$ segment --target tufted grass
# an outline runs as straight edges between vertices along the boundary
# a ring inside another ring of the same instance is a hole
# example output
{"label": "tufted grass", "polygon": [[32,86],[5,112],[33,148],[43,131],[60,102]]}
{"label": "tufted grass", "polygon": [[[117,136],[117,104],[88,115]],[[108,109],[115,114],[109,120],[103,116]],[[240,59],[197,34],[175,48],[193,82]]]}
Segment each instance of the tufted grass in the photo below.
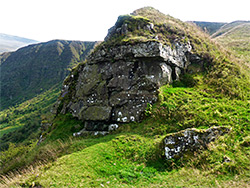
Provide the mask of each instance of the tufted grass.
{"label": "tufted grass", "polygon": [[[162,138],[146,138],[142,136],[131,134],[124,134],[120,135],[111,135],[97,139],[85,139],[74,141],[70,147],[76,147],[76,145],[86,145],[85,148],[71,154],[57,159],[57,161],[41,165],[37,168],[31,168],[19,174],[20,177],[16,176],[11,180],[11,175],[7,186],[18,187],[40,186],[45,187],[132,187],[220,187],[247,187],[249,184],[249,171],[235,175],[233,173],[223,174],[217,167],[209,170],[204,167],[199,168],[192,166],[190,162],[187,162],[186,167],[181,167],[175,166],[169,169],[167,165],[162,159],[155,155],[155,143]],[[87,146],[88,141],[93,143]]]}
{"label": "tufted grass", "polygon": [[[160,97],[160,102],[148,108],[147,117],[144,121],[140,123],[120,124],[120,128],[108,136],[102,137],[73,138],[72,133],[81,129],[81,123],[70,116],[58,116],[53,127],[47,135],[47,139],[40,146],[22,155],[23,162],[18,165],[15,157],[10,162],[10,164],[17,164],[16,169],[20,169],[20,166],[33,166],[39,168],[35,173],[31,171],[27,170],[23,173],[19,172],[20,179],[16,176],[10,177],[7,182],[5,175],[2,181],[14,186],[24,186],[40,185],[44,187],[121,187],[180,187],[184,186],[191,187],[235,187],[239,186],[246,187],[249,183],[250,150],[247,144],[249,139],[250,129],[249,101],[237,99],[233,100],[221,94],[215,94],[213,89],[199,85],[195,87],[181,87],[165,86],[161,88]],[[165,162],[162,157],[162,150],[159,149],[161,141],[166,133],[175,132],[189,127],[206,128],[212,126],[223,126],[225,125],[233,128],[232,132],[228,135],[222,137],[214,143],[209,146],[208,150],[184,160]],[[223,161],[226,156],[231,160],[228,164]]]}

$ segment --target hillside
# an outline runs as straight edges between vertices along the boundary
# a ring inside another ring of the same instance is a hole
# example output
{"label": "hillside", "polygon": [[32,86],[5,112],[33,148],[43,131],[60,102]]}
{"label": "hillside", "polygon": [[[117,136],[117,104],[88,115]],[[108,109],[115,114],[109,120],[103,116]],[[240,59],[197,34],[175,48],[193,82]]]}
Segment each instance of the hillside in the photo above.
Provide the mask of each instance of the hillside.
{"label": "hillside", "polygon": [[68,75],[63,84],[63,88],[54,108],[54,117],[47,120],[43,125],[43,131],[38,142],[34,141],[21,145],[10,144],[9,149],[1,153],[0,158],[1,175],[0,182],[3,187],[184,187],[248,187],[250,174],[250,128],[250,101],[250,72],[235,57],[211,40],[209,36],[192,24],[185,23],[170,16],[165,15],[151,7],[135,10],[132,14],[120,16],[115,24],[109,31],[105,41],[98,45],[83,63],[78,64]]}
{"label": "hillside", "polygon": [[0,34],[0,53],[12,51],[18,50],[16,49],[26,46],[30,44],[38,43],[39,42],[31,39],[30,39],[14,36],[1,33]]}
{"label": "hillside", "polygon": [[250,57],[249,48],[250,50],[250,30],[249,26],[250,22],[248,21],[236,21],[229,23],[206,22],[199,22],[195,21],[192,23],[194,23],[201,28],[201,29],[210,34],[212,39],[220,44],[224,47],[234,52],[234,55],[243,60],[243,62],[242,63],[249,67]]}
{"label": "hillside", "polygon": [[203,31],[207,32],[211,35],[218,31],[220,28],[226,24],[228,23],[222,22],[205,22],[197,21],[193,21],[193,23],[194,23],[201,28],[202,28]]}
{"label": "hillside", "polygon": [[224,34],[237,27],[241,25],[250,23],[250,21],[236,21],[229,23],[225,24],[216,31],[212,36],[212,38],[214,38]]}
{"label": "hillside", "polygon": [[28,143],[33,140],[37,140],[41,133],[41,123],[47,119],[50,115],[51,117],[50,112],[60,93],[60,88],[61,84],[57,84],[48,90],[40,94],[33,98],[13,107],[0,111],[0,150],[2,151],[8,149],[10,143],[17,144],[23,144]]}
{"label": "hillside", "polygon": [[224,34],[216,35],[212,35],[213,39],[217,41],[224,46],[229,48],[230,49],[235,52],[236,56],[244,60],[246,65],[249,66],[250,66],[250,51],[249,53],[250,45],[250,22],[241,22],[243,23],[238,23],[236,26],[229,24],[231,26],[227,28],[225,32],[224,27],[219,30],[218,32]]}
{"label": "hillside", "polygon": [[21,48],[14,52],[4,53],[0,55],[1,77],[0,83],[1,87],[1,110],[30,99],[43,92],[49,89],[56,84],[60,83],[64,80],[70,69],[80,62],[84,60],[87,54],[93,49],[95,42],[66,41],[55,40],[44,43],[36,44]]}

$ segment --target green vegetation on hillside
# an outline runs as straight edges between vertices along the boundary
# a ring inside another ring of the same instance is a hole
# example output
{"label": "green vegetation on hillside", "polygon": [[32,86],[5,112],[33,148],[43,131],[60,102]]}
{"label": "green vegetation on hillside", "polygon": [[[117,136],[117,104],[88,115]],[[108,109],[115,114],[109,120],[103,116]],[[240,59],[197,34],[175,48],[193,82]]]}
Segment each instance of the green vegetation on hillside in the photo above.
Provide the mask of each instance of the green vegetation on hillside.
{"label": "green vegetation on hillside", "polygon": [[249,23],[249,21],[233,21],[235,22],[228,23],[224,25],[215,32],[212,36],[212,38],[215,38],[226,33],[232,29],[241,25],[243,25]]}
{"label": "green vegetation on hillside", "polygon": [[[119,129],[104,137],[100,136],[74,137],[72,135],[83,128],[84,123],[74,118],[71,114],[59,115],[53,120],[53,124],[42,134],[45,140],[37,146],[35,141],[25,145],[19,145],[10,144],[10,148],[0,154],[0,167],[2,176],[0,182],[3,186],[22,187],[132,187],[248,187],[250,183],[250,109],[250,70],[242,71],[241,62],[236,62],[235,58],[211,41],[208,36],[195,27],[166,16],[151,8],[145,8],[135,11],[136,15],[127,18],[121,21],[129,23],[145,21],[165,23],[165,28],[172,28],[165,33],[172,32],[175,38],[180,37],[176,32],[180,33],[181,38],[188,37],[193,47],[193,52],[201,57],[204,61],[205,71],[201,73],[187,74],[181,77],[180,81],[176,81],[171,85],[166,85],[160,88],[159,101],[153,105],[149,105],[145,113],[145,119],[139,123],[119,124]],[[192,127],[200,129],[215,126],[226,126],[231,128],[230,133],[221,137],[213,143],[209,144],[207,150],[201,151],[177,160],[164,160],[163,151],[161,145],[162,140],[166,134]],[[128,33],[136,37],[137,28],[135,33]]]}
{"label": "green vegetation on hillside", "polygon": [[46,113],[50,113],[52,106],[55,102],[59,95],[60,91],[60,85],[56,85],[56,86],[45,92],[33,98],[13,107],[7,109],[0,112],[0,150],[2,151],[8,148],[10,143],[22,143],[24,140],[26,143],[29,137],[29,141],[33,139],[37,140],[39,135],[39,129],[41,125],[42,120],[46,118]]}
{"label": "green vegetation on hillside", "polygon": [[222,26],[226,24],[227,23],[219,22],[205,22],[197,21],[193,21],[193,23],[194,23],[198,26],[202,28],[203,31],[207,32],[211,35],[218,31]]}
{"label": "green vegetation on hillside", "polygon": [[[56,118],[50,132],[46,137],[46,139],[40,146],[30,150],[30,146],[20,155],[12,156],[8,158],[1,158],[2,162],[8,161],[2,169],[5,170],[9,167],[16,168],[25,165],[31,164],[40,160],[53,160],[60,156],[65,155],[54,162],[48,163],[34,174],[27,177],[24,176],[15,183],[21,183],[21,185],[30,186],[34,181],[35,185],[60,187],[71,186],[97,187],[102,184],[112,187],[120,186],[125,187],[136,186],[134,187],[184,186],[228,186],[237,187],[238,185],[245,186],[249,183],[247,177],[250,165],[249,160],[250,155],[249,140],[249,136],[250,131],[249,127],[250,119],[249,111],[250,103],[246,101],[237,99],[231,99],[221,94],[215,94],[213,90],[206,87],[202,84],[192,88],[165,86],[161,89],[160,97],[161,101],[153,106],[148,108],[147,117],[143,122],[139,123],[121,124],[119,129],[110,135],[102,137],[73,138],[72,134],[81,129],[83,125],[69,115],[61,115]],[[231,133],[223,137],[209,146],[208,150],[201,153],[193,158],[187,158],[183,161],[173,161],[167,162],[163,160],[160,148],[160,144],[165,134],[191,127],[204,128],[217,125],[218,126],[224,125],[232,127]],[[231,160],[228,164],[224,162],[225,156]],[[186,174],[189,180],[185,181]],[[175,180],[170,180],[173,176]],[[205,177],[210,177],[208,181]],[[20,147],[19,150],[24,151]],[[198,178],[195,176],[199,174]]]}
{"label": "green vegetation on hillside", "polygon": [[45,43],[41,43],[22,48],[14,52],[7,54],[0,55],[1,77],[0,81],[1,89],[1,103],[0,110],[2,110],[30,99],[54,86],[56,84],[62,83],[69,72],[69,70],[75,66],[80,62],[84,61],[89,52],[93,49],[95,42],[66,41],[55,40],[57,41],[50,41]]}
{"label": "green vegetation on hillside", "polygon": [[119,16],[119,17],[115,25],[116,29],[122,27],[125,31],[122,35],[117,33],[111,33],[111,37],[107,37],[109,39],[99,45],[97,49],[104,45],[105,46],[114,46],[124,44],[128,44],[140,42],[155,41],[159,41],[165,44],[169,45],[176,39],[181,41],[186,42],[187,37],[191,37],[187,35],[187,30],[192,28],[186,24],[170,16],[163,14],[157,10],[151,7],[148,7],[143,9],[139,9],[133,12],[132,14],[128,15]]}
{"label": "green vegetation on hillside", "polygon": [[198,22],[194,21],[195,24],[205,31],[208,30],[210,35],[213,40],[217,42],[225,48],[232,51],[235,56],[240,59],[241,59],[241,64],[243,64],[249,67],[250,65],[250,55],[249,51],[250,47],[250,22],[248,21],[236,21],[229,23],[220,23],[222,24],[215,22]]}

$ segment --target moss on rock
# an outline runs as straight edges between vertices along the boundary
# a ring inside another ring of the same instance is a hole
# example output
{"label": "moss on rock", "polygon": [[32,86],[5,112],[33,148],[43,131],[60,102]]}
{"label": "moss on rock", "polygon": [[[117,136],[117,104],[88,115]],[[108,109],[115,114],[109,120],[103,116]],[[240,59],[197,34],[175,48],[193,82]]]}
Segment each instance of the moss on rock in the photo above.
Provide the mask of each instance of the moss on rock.
{"label": "moss on rock", "polygon": [[168,134],[163,140],[163,145],[166,159],[170,159],[174,158],[177,159],[188,153],[190,154],[191,153],[198,150],[206,148],[208,143],[215,141],[218,137],[223,135],[229,132],[231,128],[225,127],[211,127],[213,128],[205,129],[200,129],[190,128],[179,132]]}

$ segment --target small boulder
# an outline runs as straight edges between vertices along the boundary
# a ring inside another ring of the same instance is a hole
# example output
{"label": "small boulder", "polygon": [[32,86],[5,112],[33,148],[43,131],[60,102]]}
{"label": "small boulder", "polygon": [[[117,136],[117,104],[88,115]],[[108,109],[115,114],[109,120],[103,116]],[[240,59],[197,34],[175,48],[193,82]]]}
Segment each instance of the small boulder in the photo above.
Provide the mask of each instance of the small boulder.
{"label": "small boulder", "polygon": [[181,157],[185,154],[206,148],[208,143],[215,141],[218,137],[223,135],[229,132],[231,128],[225,127],[211,127],[213,128],[199,130],[199,129],[194,128],[190,128],[174,133],[168,134],[163,140],[164,152],[166,159],[171,159],[173,158],[177,159]]}

